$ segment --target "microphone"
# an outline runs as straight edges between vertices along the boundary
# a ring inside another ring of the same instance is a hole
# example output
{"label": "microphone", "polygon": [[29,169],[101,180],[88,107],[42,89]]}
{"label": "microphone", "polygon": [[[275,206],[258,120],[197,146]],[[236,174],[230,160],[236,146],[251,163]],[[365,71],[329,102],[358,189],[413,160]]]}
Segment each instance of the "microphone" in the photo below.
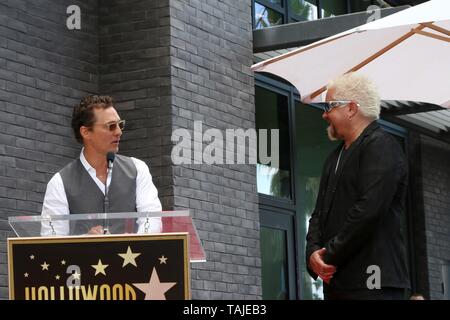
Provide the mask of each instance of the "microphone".
{"label": "microphone", "polygon": [[108,168],[112,168],[112,165],[115,159],[115,153],[112,152],[108,152],[106,156],[106,157],[108,164]]}
{"label": "microphone", "polygon": [[[108,152],[106,156],[107,162],[107,170],[105,186],[104,204],[103,209],[104,209],[104,213],[107,213],[109,211],[109,207],[108,186],[108,178],[113,167],[113,163],[115,159],[115,153],[111,152]],[[107,220],[105,217],[103,224],[103,231],[104,235],[109,233]]]}

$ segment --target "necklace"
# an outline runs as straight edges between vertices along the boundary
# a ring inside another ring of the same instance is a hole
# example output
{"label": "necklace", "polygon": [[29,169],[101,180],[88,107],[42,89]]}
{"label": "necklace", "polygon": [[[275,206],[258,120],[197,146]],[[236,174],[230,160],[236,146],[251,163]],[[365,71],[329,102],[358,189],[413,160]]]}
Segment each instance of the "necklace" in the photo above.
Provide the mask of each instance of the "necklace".
{"label": "necklace", "polygon": [[345,143],[340,151],[339,155],[335,169],[335,173],[336,173],[338,168],[341,157],[342,154],[345,147]]}

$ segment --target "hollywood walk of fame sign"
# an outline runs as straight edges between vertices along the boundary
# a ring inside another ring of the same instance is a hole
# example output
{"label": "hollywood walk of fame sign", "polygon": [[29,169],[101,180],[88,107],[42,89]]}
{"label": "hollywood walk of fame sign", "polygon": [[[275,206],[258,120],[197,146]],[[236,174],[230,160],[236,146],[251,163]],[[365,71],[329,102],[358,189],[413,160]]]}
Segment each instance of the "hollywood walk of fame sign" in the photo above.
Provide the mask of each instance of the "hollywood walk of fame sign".
{"label": "hollywood walk of fame sign", "polygon": [[24,238],[8,238],[9,285],[10,299],[23,300],[149,300],[190,299],[190,291],[188,240],[188,233],[172,233],[168,234],[142,235],[118,235]]}

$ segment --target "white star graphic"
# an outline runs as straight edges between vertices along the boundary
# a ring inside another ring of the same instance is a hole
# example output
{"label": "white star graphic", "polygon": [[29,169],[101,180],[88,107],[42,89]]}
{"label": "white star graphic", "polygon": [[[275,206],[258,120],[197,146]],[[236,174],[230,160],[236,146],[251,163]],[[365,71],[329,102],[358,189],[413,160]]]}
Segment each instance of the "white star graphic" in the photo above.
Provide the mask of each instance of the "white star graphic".
{"label": "white star graphic", "polygon": [[74,274],[73,272],[73,279],[75,280],[76,279],[80,280],[80,278],[81,274],[76,271],[75,272]]}
{"label": "white star graphic", "polygon": [[160,260],[160,264],[167,264],[167,262],[168,258],[167,258],[163,255],[159,258],[158,259]]}
{"label": "white star graphic", "polygon": [[48,266],[49,268],[50,264],[47,264],[44,260],[44,262],[42,265],[41,263],[42,271],[44,270],[47,270],[48,272]]}
{"label": "white star graphic", "polygon": [[61,262],[61,265],[65,265],[66,263],[65,259],[64,261],[63,259]]}
{"label": "white star graphic", "polygon": [[135,259],[142,253],[133,253],[131,250],[130,246],[128,246],[127,251],[126,253],[117,254],[124,259],[122,268],[123,266],[124,268],[127,264],[131,264],[137,267],[137,265]]}
{"label": "white star graphic", "polygon": [[91,265],[95,270],[95,276],[100,273],[106,276],[105,269],[110,265],[104,264],[106,265],[102,264],[101,259],[100,258],[97,264],[98,265]]}
{"label": "white star graphic", "polygon": [[178,283],[174,282],[170,282],[160,283],[159,277],[157,273],[156,268],[153,268],[152,274],[148,283],[133,283],[133,285],[143,292],[145,293],[145,300],[166,300],[165,293],[170,289]]}
{"label": "white star graphic", "polygon": [[56,280],[59,280],[60,278],[59,274],[58,276],[57,274],[55,277]]}
{"label": "white star graphic", "polygon": [[29,275],[28,273],[25,273],[24,276],[25,277],[27,278]]}
{"label": "white star graphic", "polygon": [[35,256],[34,255],[30,255],[30,259],[33,260],[34,260]]}

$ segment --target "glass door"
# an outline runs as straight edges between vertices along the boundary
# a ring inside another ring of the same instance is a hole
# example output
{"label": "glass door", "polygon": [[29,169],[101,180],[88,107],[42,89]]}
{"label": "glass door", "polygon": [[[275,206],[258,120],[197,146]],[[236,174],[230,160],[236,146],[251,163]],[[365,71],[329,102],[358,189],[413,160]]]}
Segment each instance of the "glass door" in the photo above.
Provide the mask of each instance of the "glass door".
{"label": "glass door", "polygon": [[296,299],[295,255],[294,244],[294,231],[293,216],[291,215],[260,208],[261,232],[261,249],[262,271],[262,288],[264,300],[283,300]]}
{"label": "glass door", "polygon": [[316,281],[307,273],[305,253],[306,237],[310,218],[315,206],[324,162],[330,152],[337,146],[337,142],[332,142],[328,139],[326,131],[327,123],[322,118],[323,110],[296,101],[294,110],[295,128],[295,150],[294,154],[296,166],[295,171],[296,208],[298,243],[299,270],[300,278],[300,299],[323,299],[322,286],[322,282],[319,277]]}

